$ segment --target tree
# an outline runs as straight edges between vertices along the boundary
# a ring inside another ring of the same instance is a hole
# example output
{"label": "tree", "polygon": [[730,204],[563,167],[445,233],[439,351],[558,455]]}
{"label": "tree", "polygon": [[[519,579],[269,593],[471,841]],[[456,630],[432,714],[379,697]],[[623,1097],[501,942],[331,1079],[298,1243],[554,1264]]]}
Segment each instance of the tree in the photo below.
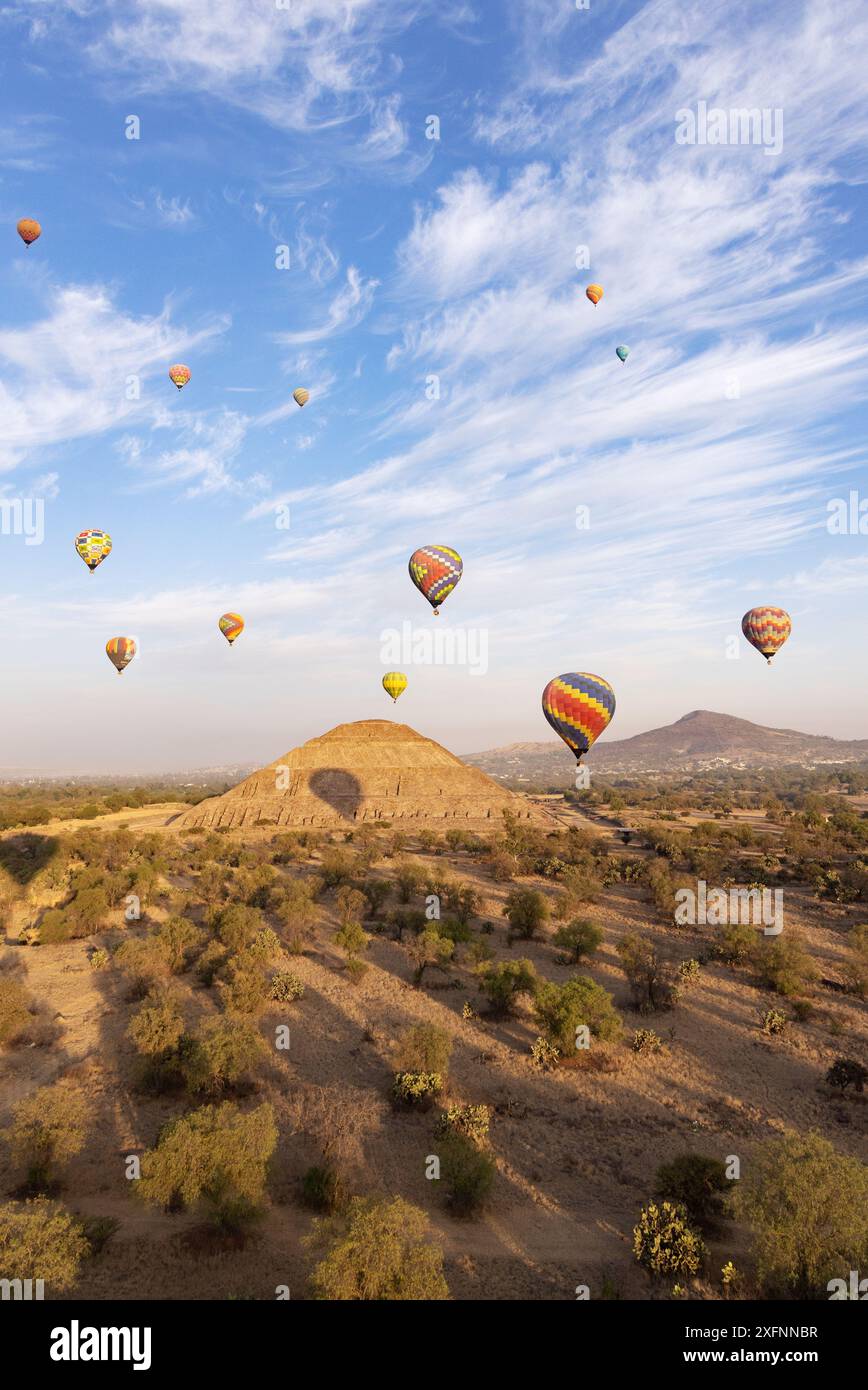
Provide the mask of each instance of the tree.
{"label": "tree", "polygon": [[621,960],[623,969],[628,980],[636,1007],[643,1013],[672,1008],[676,1001],[673,964],[664,957],[653,942],[634,933],[627,933],[616,947]]}
{"label": "tree", "polygon": [[613,1041],[620,1035],[622,1024],[619,1016],[607,991],[588,977],[582,976],[571,979],[562,985],[548,982],[539,986],[533,999],[536,1018],[548,1041],[557,1048],[562,1056],[574,1055],[577,1045],[577,1030],[582,1026],[587,1026],[592,1036],[602,1041]]}
{"label": "tree", "polygon": [[688,1152],[678,1156],[669,1163],[658,1167],[655,1182],[655,1196],[684,1206],[691,1221],[702,1229],[712,1230],[725,1210],[722,1195],[730,1186],[724,1163],[718,1159]]}
{"label": "tree", "polygon": [[799,936],[792,933],[785,933],[776,938],[762,937],[757,940],[752,957],[752,962],[762,983],[785,997],[797,996],[808,992],[819,973]]}
{"label": "tree", "polygon": [[67,1084],[60,1082],[41,1088],[12,1107],[12,1122],[3,1135],[10,1148],[13,1160],[26,1168],[28,1188],[34,1193],[50,1191],[56,1182],[56,1170],[81,1151],[85,1143],[87,1110],[84,1100]]}
{"label": "tree", "polygon": [[63,1206],[44,1197],[0,1205],[0,1280],[43,1280],[49,1297],[64,1292],[75,1284],[82,1261],[89,1252],[89,1245],[80,1225]]}
{"label": "tree", "polygon": [[229,950],[239,952],[251,943],[264,924],[261,911],[245,904],[233,903],[218,911],[213,924],[219,939]]}
{"label": "tree", "polygon": [[652,1276],[694,1275],[698,1273],[705,1253],[702,1239],[689,1227],[686,1207],[667,1201],[651,1203],[641,1211],[638,1224],[633,1229],[633,1248],[636,1259]]}
{"label": "tree", "polygon": [[454,883],[447,886],[446,897],[447,907],[462,925],[466,925],[472,917],[478,915],[480,903],[480,896],[476,888],[466,883]]}
{"label": "tree", "polygon": [[360,953],[368,947],[369,937],[359,923],[354,921],[349,921],[340,928],[335,935],[335,941],[346,953],[348,969],[354,964],[358,966]]}
{"label": "tree", "polygon": [[429,1222],[424,1212],[400,1198],[388,1199],[354,1198],[344,1214],[318,1219],[305,1243],[311,1246],[326,1246],[326,1254],[311,1275],[311,1288],[316,1299],[336,1301],[444,1301],[450,1296],[442,1270],[443,1252],[428,1240]]}
{"label": "tree", "polygon": [[272,1107],[268,1103],[244,1114],[231,1101],[216,1105],[207,1105],[171,1122],[163,1129],[156,1147],[142,1155],[140,1180],[135,1184],[137,1194],[146,1201],[168,1207],[179,1203],[188,1208],[202,1203],[211,1222],[220,1230],[243,1233],[260,1214],[265,1190],[268,1164],[279,1137]]}
{"label": "tree", "polygon": [[216,1097],[245,1080],[265,1054],[265,1043],[257,1031],[247,1020],[230,1017],[216,1017],[208,1020],[199,1035],[194,1039],[184,1062],[184,1072],[190,1091]]}
{"label": "tree", "polygon": [[772,1293],[786,1289],[801,1298],[823,1297],[830,1278],[848,1276],[850,1270],[864,1268],[868,1262],[868,1165],[838,1152],[831,1143],[815,1132],[800,1134],[791,1131],[760,1146],[735,1191],[735,1207],[738,1215],[752,1227],[758,1275],[763,1288]]}
{"label": "tree", "polygon": [[180,974],[186,970],[197,949],[204,943],[204,933],[196,924],[184,917],[176,915],[161,923],[155,934],[155,938],[163,948],[169,967],[173,974]]}
{"label": "tree", "polygon": [[832,1088],[841,1089],[842,1095],[851,1084],[855,1090],[861,1094],[868,1079],[868,1068],[853,1059],[847,1059],[839,1057],[834,1062],[826,1073],[826,1081]]}
{"label": "tree", "polygon": [[418,893],[424,880],[424,872],[421,865],[409,860],[398,861],[395,867],[395,881],[398,891],[399,901],[403,904],[408,904],[413,896]]}
{"label": "tree", "polygon": [[546,898],[538,889],[518,888],[510,891],[507,897],[503,911],[510,923],[509,938],[532,939],[549,916],[549,906]]}
{"label": "tree", "polygon": [[340,923],[344,927],[352,925],[360,926],[364,916],[368,901],[364,893],[346,884],[339,889],[336,895],[336,904]]}
{"label": "tree", "polygon": [[391,895],[392,885],[387,880],[376,878],[370,878],[363,883],[362,888],[368,903],[369,916],[374,919],[378,918],[385,903]]}
{"label": "tree", "polygon": [[454,943],[431,926],[417,935],[411,942],[408,949],[411,958],[416,966],[413,982],[416,987],[421,985],[424,972],[430,965],[444,970],[454,952]]}
{"label": "tree", "polygon": [[532,994],[537,986],[537,974],[532,962],[524,957],[517,960],[500,962],[485,969],[480,976],[480,990],[487,996],[491,1012],[496,1015],[504,1015],[510,1013],[515,1007],[519,996],[524,993]]}
{"label": "tree", "polygon": [[575,919],[557,930],[554,937],[554,944],[564,950],[569,960],[577,965],[583,957],[592,955],[599,947],[603,939],[603,931],[598,925],[588,920]]}
{"label": "tree", "polygon": [[396,1070],[404,1072],[436,1073],[445,1080],[448,1074],[453,1041],[445,1030],[432,1024],[420,1023],[409,1027],[399,1040],[395,1056]]}
{"label": "tree", "polygon": [[32,1000],[26,988],[19,982],[7,976],[0,976],[0,1045],[4,1044],[11,1045],[22,1035],[32,1021]]}

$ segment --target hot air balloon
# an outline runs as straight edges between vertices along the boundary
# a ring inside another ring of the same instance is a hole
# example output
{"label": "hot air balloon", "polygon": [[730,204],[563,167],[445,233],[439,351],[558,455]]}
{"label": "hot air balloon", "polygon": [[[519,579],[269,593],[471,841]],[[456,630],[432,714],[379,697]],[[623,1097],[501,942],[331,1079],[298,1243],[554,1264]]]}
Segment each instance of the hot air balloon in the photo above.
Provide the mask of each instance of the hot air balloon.
{"label": "hot air balloon", "polygon": [[625,362],[629,354],[630,349],[627,346],[621,345],[616,347],[615,351],[622,363]]}
{"label": "hot air balloon", "polygon": [[227,612],[218,619],[218,626],[230,645],[231,646],[244,629],[245,624],[243,618],[239,614],[232,612]]}
{"label": "hot air balloon", "polygon": [[393,700],[393,704],[406,688],[408,683],[406,675],[400,672],[388,672],[383,678],[382,683],[383,687]]}
{"label": "hot air balloon", "polygon": [[135,641],[131,638],[122,636],[110,639],[106,645],[106,652],[110,660],[117,670],[118,674],[121,675],[126,666],[130,663],[136,654],[137,649]]}
{"label": "hot air balloon", "polygon": [[463,569],[462,559],[454,549],[440,545],[428,545],[415,550],[409,561],[410,577],[415,585],[432,606],[436,617],[440,605],[456,586],[462,577]]}
{"label": "hot air balloon", "polygon": [[592,284],[587,287],[585,292],[588,299],[596,306],[603,296],[604,292],[601,286],[596,284]]}
{"label": "hot air balloon", "polygon": [[77,552],[92,573],[112,551],[112,542],[110,536],[101,530],[90,529],[80,532],[75,539],[74,544]]}
{"label": "hot air balloon", "polygon": [[169,377],[180,391],[191,379],[191,371],[186,365],[180,364],[175,364],[169,368]]}
{"label": "hot air balloon", "polygon": [[306,404],[310,397],[310,392],[304,388],[297,388],[293,393],[293,398],[299,407],[303,407]]}
{"label": "hot air balloon", "polygon": [[754,607],[744,615],[742,621],[742,631],[748,642],[762,654],[769,663],[791,633],[792,625],[790,617],[783,609],[768,606]]}
{"label": "hot air balloon", "polygon": [[543,712],[549,724],[573,752],[578,763],[611,721],[615,710],[615,697],[612,688],[602,677],[586,672],[564,674],[552,679],[545,687],[542,697]]}
{"label": "hot air balloon", "polygon": [[42,229],[40,223],[34,219],[23,218],[17,222],[17,230],[19,235],[27,246],[39,238]]}

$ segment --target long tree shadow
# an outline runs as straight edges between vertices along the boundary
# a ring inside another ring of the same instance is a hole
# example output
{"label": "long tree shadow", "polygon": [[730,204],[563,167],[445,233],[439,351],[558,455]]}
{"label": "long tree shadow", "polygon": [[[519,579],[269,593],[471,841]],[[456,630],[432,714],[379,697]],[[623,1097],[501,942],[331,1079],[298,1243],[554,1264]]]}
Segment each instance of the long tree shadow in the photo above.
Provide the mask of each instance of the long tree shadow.
{"label": "long tree shadow", "polygon": [[29,833],[23,833],[0,839],[0,866],[21,885],[27,885],[49,862],[57,853],[60,843],[58,837]]}
{"label": "long tree shadow", "polygon": [[310,791],[321,800],[327,803],[343,820],[352,821],[357,820],[357,814],[362,802],[362,790],[360,782],[354,774],[339,768],[325,768],[316,770],[309,778],[308,783]]}

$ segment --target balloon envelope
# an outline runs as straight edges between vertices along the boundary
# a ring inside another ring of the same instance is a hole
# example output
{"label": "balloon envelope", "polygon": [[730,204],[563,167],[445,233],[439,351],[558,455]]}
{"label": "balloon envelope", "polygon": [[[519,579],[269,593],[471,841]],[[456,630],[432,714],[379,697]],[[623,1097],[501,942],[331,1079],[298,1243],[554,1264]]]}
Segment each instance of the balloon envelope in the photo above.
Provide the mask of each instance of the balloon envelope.
{"label": "balloon envelope", "polygon": [[304,388],[297,388],[293,393],[293,398],[299,407],[303,407],[310,398],[310,394],[308,390]]}
{"label": "balloon envelope", "polygon": [[792,629],[791,619],[785,610],[776,607],[761,606],[750,609],[742,618],[742,630],[745,637],[769,662],[788,638]]}
{"label": "balloon envelope", "polygon": [[239,614],[230,612],[222,615],[218,620],[218,625],[221,631],[231,645],[241,633],[245,626],[243,618]]}
{"label": "balloon envelope", "polygon": [[615,712],[615,697],[612,688],[603,678],[587,672],[565,673],[549,681],[542,694],[542,708],[547,721],[574,753],[578,762],[609,724]]}
{"label": "balloon envelope", "polygon": [[110,536],[101,530],[91,529],[83,531],[76,536],[74,544],[78,554],[92,572],[111,553],[112,543]]}
{"label": "balloon envelope", "polygon": [[409,573],[414,584],[432,606],[436,615],[439,607],[460,581],[463,571],[463,562],[456,550],[440,545],[427,545],[416,550],[410,558]]}
{"label": "balloon envelope", "polygon": [[34,219],[22,218],[17,224],[17,232],[24,242],[28,246],[41,236],[41,226],[39,222]]}
{"label": "balloon envelope", "polygon": [[408,683],[406,675],[400,672],[388,672],[383,678],[382,683],[383,687],[395,703],[406,688]]}
{"label": "balloon envelope", "polygon": [[180,390],[191,380],[191,371],[185,364],[176,364],[171,366],[168,373],[172,381],[176,386]]}
{"label": "balloon envelope", "polygon": [[630,351],[628,347],[622,345],[615,348],[616,354],[622,362],[626,361]]}
{"label": "balloon envelope", "polygon": [[135,641],[131,638],[125,637],[116,637],[109,640],[106,645],[106,653],[120,675],[132,660],[136,654],[137,649]]}
{"label": "balloon envelope", "polygon": [[588,298],[595,306],[603,296],[604,292],[602,287],[596,284],[592,284],[587,287],[585,293]]}

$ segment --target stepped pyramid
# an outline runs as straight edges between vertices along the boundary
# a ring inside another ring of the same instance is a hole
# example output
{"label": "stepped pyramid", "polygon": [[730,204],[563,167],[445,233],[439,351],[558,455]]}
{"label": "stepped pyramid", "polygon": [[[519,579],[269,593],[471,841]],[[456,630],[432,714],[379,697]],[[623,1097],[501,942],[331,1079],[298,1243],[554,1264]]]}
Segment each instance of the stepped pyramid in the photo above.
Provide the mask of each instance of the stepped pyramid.
{"label": "stepped pyramid", "polygon": [[444,748],[405,725],[383,719],[344,724],[298,747],[219,797],[207,799],[173,821],[173,827],[253,827],[259,824],[297,827],[385,821],[430,823],[442,827],[457,824],[500,829],[504,808],[526,821],[551,823],[544,813],[519,796],[501,787],[480,770],[466,765]]}

